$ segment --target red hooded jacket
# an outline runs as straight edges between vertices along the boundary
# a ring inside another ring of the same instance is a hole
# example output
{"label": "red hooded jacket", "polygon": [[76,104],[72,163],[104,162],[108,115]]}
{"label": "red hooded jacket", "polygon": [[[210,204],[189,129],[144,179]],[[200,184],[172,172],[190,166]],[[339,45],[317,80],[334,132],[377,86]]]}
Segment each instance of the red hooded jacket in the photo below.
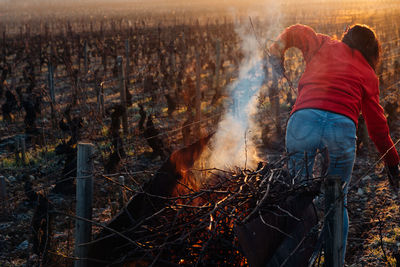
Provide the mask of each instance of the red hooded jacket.
{"label": "red hooded jacket", "polygon": [[365,119],[370,137],[382,155],[388,152],[384,159],[389,166],[393,166],[399,163],[399,155],[393,146],[393,142],[389,134],[389,130],[383,109],[379,103],[379,84],[378,79],[373,69],[359,51],[351,48],[344,43],[322,34],[318,34],[310,27],[303,25],[293,25],[285,30],[279,37],[285,44],[283,51],[291,47],[298,47],[302,52],[307,65],[298,85],[298,95],[292,113],[301,109],[312,108],[330,111],[347,116],[357,125],[360,111]]}

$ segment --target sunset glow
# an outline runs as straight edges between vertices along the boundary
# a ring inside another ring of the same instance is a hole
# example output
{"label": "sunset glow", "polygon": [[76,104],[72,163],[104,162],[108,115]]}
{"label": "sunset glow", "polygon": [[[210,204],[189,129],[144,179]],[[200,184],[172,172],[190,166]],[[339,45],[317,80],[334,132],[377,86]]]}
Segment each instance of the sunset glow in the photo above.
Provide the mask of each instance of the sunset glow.
{"label": "sunset glow", "polygon": [[[25,0],[0,0],[0,267],[23,266],[231,266],[280,266],[316,266],[330,258],[317,244],[328,244],[332,238],[319,242],[336,218],[336,237],[344,236],[342,212],[349,210],[350,222],[345,260],[346,266],[400,266],[399,198],[395,183],[399,180],[397,160],[400,137],[400,0]],[[317,132],[328,133],[334,153],[322,146],[327,136],[315,137]],[[305,139],[319,148],[302,149]],[[335,253],[346,247],[335,238]],[[328,192],[338,192],[325,207]],[[335,181],[336,191],[327,189],[331,181]],[[305,116],[292,123],[293,114]],[[350,155],[345,164],[341,162],[345,153]],[[347,205],[336,202],[347,197]],[[337,179],[336,168],[340,169],[341,179]],[[293,159],[304,157],[299,165]],[[290,151],[291,140],[297,146]]]}

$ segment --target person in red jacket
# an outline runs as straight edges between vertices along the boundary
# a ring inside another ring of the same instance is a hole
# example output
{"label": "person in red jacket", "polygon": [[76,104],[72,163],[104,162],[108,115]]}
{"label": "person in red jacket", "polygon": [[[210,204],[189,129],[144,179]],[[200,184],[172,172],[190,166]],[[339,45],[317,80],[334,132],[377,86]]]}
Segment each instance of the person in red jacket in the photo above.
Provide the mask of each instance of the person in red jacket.
{"label": "person in red jacket", "polygon": [[306,181],[312,173],[316,153],[324,150],[328,152],[329,164],[327,172],[327,176],[340,176],[345,185],[344,190],[344,203],[343,263],[345,254],[348,229],[347,200],[347,193],[355,158],[356,140],[356,129],[360,113],[364,117],[370,137],[383,157],[387,167],[390,184],[397,192],[399,181],[399,156],[390,135],[383,109],[379,103],[379,83],[375,71],[379,62],[380,54],[380,44],[374,31],[366,25],[355,25],[349,28],[343,35],[342,40],[337,40],[326,35],[317,33],[310,27],[298,24],[286,28],[279,36],[269,49],[271,55],[270,60],[275,70],[283,74],[284,53],[288,48],[295,47],[301,50],[306,64],[306,68],[298,84],[298,95],[287,125],[286,138],[286,150],[290,156],[289,169],[297,180]]}

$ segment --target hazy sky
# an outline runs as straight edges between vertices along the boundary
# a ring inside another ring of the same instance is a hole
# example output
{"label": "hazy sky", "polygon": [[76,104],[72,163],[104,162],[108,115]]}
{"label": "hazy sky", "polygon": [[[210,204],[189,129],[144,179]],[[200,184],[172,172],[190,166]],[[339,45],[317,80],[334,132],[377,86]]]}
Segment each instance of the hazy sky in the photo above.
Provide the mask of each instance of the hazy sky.
{"label": "hazy sky", "polygon": [[202,12],[202,15],[215,14],[218,12],[224,12],[228,14],[233,14],[237,11],[262,14],[269,12],[271,6],[274,8],[279,5],[283,6],[278,12],[286,13],[289,10],[296,10],[296,12],[307,12],[314,13],[316,9],[327,10],[343,9],[348,10],[350,14],[352,10],[364,11],[391,9],[395,6],[397,10],[400,4],[400,0],[0,0],[0,20],[7,21],[20,19],[25,20],[29,20],[33,18],[39,18],[44,19],[48,16],[54,17],[77,16],[95,16],[99,15],[122,16],[136,12],[156,13],[191,12]]}

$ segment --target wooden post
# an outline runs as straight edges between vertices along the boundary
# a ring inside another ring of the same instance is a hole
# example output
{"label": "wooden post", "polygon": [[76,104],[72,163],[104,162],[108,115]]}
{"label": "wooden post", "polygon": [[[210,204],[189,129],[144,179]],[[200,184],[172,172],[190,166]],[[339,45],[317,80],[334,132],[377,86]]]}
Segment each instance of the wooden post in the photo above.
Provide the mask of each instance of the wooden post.
{"label": "wooden post", "polygon": [[54,129],[56,124],[55,119],[55,113],[54,109],[55,103],[55,98],[54,79],[54,69],[52,64],[50,60],[49,59],[48,70],[48,82],[50,94],[51,102],[51,120],[53,129]]}
{"label": "wooden post", "polygon": [[48,41],[49,35],[49,26],[47,22],[46,22],[44,26],[45,34],[45,40]]}
{"label": "wooden post", "polygon": [[[93,144],[87,143],[78,143],[77,162],[76,192],[76,216],[91,220],[92,218],[92,209],[93,187],[93,179],[92,175],[93,171],[93,161],[92,157],[94,153],[94,148]],[[82,220],[76,219],[75,246],[75,257],[78,258],[75,262],[74,267],[87,267],[87,260],[83,259],[88,257],[88,247],[79,245],[89,242],[91,239],[91,231],[92,227],[91,223]]]}
{"label": "wooden post", "polygon": [[30,37],[30,25],[29,24],[25,24],[25,33],[26,39],[29,39]]}
{"label": "wooden post", "polygon": [[6,183],[5,178],[4,176],[0,176],[0,200],[2,204],[2,215],[5,215],[6,213],[6,203],[7,199],[6,188]]}
{"label": "wooden post", "polygon": [[325,239],[324,245],[325,257],[325,266],[330,267],[342,267],[343,246],[342,248],[343,238],[343,195],[341,181],[340,177],[334,177],[328,177],[325,182],[325,216],[326,220],[324,229]]}
{"label": "wooden post", "polygon": [[159,21],[158,28],[158,47],[159,47],[163,46],[161,44],[161,26],[160,28],[161,23]]}
{"label": "wooden post", "polygon": [[94,87],[96,94],[97,101],[96,99],[97,107],[97,111],[102,117],[101,110],[101,83],[99,78],[98,77],[98,72],[96,71],[94,71],[94,83],[95,81]]}
{"label": "wooden post", "polygon": [[[75,38],[76,42],[75,44],[79,52],[82,52],[81,51],[82,47],[81,46],[81,38],[79,34],[77,34],[76,39]],[[81,70],[81,62],[82,57],[81,53],[79,53],[78,57],[77,55],[77,61],[78,71],[80,74]]]}
{"label": "wooden post", "polygon": [[176,56],[174,46],[172,42],[171,52],[171,56],[170,54],[171,60],[171,64],[172,74],[175,74],[176,72]]}
{"label": "wooden post", "polygon": [[66,27],[66,31],[67,31],[66,33],[69,38],[73,37],[72,36],[72,29],[70,21],[68,21]]}
{"label": "wooden post", "polygon": [[107,54],[105,50],[103,50],[102,54],[102,58],[103,72],[103,76],[106,76],[107,72]]}
{"label": "wooden post", "polygon": [[131,38],[133,34],[133,31],[131,21],[128,21],[129,30],[128,33],[128,38]]}
{"label": "wooden post", "polygon": [[170,80],[170,84],[171,88],[175,88],[176,90],[177,79],[178,79],[176,63],[176,57],[175,50],[173,42],[172,43],[170,58],[170,73],[171,77],[174,77]]}
{"label": "wooden post", "polygon": [[101,112],[103,118],[105,114],[104,99],[104,84],[102,81],[101,86],[100,102],[101,104]]}
{"label": "wooden post", "polygon": [[51,62],[49,62],[48,65],[48,83],[50,94],[50,96],[52,104],[53,105],[55,104],[55,100],[54,83],[54,70],[53,66]]}
{"label": "wooden post", "polygon": [[124,112],[122,116],[123,131],[124,135],[127,135],[128,133],[127,112],[126,111],[126,92],[125,81],[124,75],[123,60],[121,56],[118,56],[117,59],[118,72],[119,78],[120,94],[120,98],[121,104],[124,109]]}
{"label": "wooden post", "polygon": [[20,40],[24,39],[23,38],[23,27],[21,26],[19,27],[20,33]]}
{"label": "wooden post", "polygon": [[127,87],[129,84],[130,67],[130,50],[129,39],[126,39],[125,42],[126,61],[125,74],[126,77],[125,81]]}
{"label": "wooden post", "polygon": [[217,40],[216,47],[216,65],[215,82],[215,91],[218,92],[219,90],[219,71],[221,62],[220,53],[220,40]]}
{"label": "wooden post", "polygon": [[40,34],[39,36],[38,45],[38,49],[39,65],[39,73],[43,72],[42,71],[42,38]]}
{"label": "wooden post", "polygon": [[3,55],[3,63],[6,64],[6,52],[7,48],[6,39],[6,30],[4,30],[3,33],[3,45],[2,49]]}
{"label": "wooden post", "polygon": [[197,50],[195,55],[196,57],[196,89],[195,104],[196,114],[195,118],[196,122],[197,122],[201,120],[201,101],[200,82],[200,73],[201,69],[200,58],[198,53]]}
{"label": "wooden post", "polygon": [[84,44],[84,74],[86,75],[88,72],[88,63],[87,48],[87,42],[85,39]]}

